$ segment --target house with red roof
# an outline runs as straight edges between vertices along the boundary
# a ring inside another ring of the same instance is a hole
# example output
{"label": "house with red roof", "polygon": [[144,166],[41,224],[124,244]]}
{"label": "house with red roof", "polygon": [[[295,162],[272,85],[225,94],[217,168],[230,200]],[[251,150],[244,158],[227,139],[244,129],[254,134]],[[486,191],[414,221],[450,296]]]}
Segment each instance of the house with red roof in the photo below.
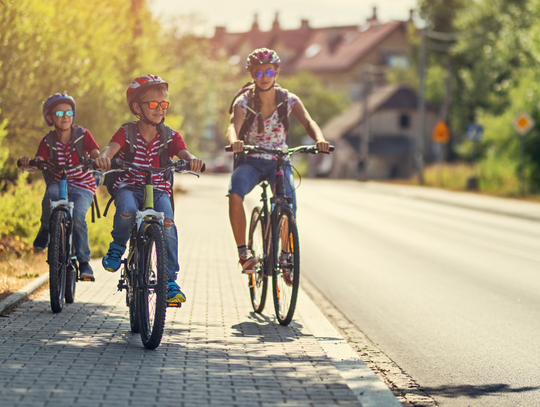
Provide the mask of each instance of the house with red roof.
{"label": "house with red roof", "polygon": [[408,66],[408,27],[412,22],[412,9],[409,21],[392,21],[384,23],[379,21],[374,7],[373,16],[363,23],[357,25],[316,28],[310,26],[308,20],[302,20],[299,29],[281,29],[279,22],[279,16],[277,12],[271,29],[267,31],[260,31],[256,14],[250,31],[239,33],[228,33],[225,27],[216,27],[215,34],[212,39],[216,47],[225,51],[230,56],[229,63],[243,65],[248,54],[254,49],[264,47],[274,49],[283,61],[281,74],[286,75],[306,70],[321,78],[328,89],[345,93],[353,100],[359,99],[362,93],[364,77],[364,66],[368,64],[380,68],[393,67],[400,64]]}

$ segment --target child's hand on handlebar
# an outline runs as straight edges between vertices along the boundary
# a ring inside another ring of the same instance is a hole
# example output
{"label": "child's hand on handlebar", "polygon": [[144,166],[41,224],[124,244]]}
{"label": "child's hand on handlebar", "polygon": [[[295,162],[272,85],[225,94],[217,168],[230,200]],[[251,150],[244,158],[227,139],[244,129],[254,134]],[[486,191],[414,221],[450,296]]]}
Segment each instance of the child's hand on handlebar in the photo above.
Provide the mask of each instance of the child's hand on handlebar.
{"label": "child's hand on handlebar", "polygon": [[29,168],[30,167],[30,163],[29,165],[31,158],[29,157],[21,157],[18,162],[19,162],[20,166],[21,167],[25,169]]}
{"label": "child's hand on handlebar", "polygon": [[196,172],[200,172],[204,164],[202,160],[194,157],[193,157],[188,160],[190,165],[190,170]]}
{"label": "child's hand on handlebar", "polygon": [[95,166],[100,169],[107,171],[111,168],[111,160],[107,157],[100,157],[98,156],[95,160]]}

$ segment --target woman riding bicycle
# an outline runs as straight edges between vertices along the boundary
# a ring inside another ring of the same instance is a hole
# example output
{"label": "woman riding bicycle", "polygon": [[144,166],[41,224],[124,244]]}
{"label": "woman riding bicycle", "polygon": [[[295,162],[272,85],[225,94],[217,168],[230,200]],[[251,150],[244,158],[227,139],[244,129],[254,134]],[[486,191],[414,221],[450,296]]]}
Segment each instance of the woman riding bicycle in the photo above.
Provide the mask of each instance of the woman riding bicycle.
{"label": "woman riding bicycle", "polygon": [[[328,152],[329,144],[325,139],[319,127],[310,116],[298,96],[276,85],[276,79],[278,75],[281,62],[275,51],[265,48],[254,50],[248,57],[246,68],[253,80],[251,86],[234,101],[227,137],[229,143],[235,153],[243,152],[244,144],[257,145],[274,149],[287,147],[286,140],[289,115],[291,111],[304,127],[311,138],[315,141],[319,151]],[[246,218],[243,203],[244,197],[260,182],[266,180],[273,186],[275,177],[275,157],[263,154],[251,154],[238,161],[230,180],[228,192],[229,202],[229,216],[234,237],[238,248],[239,262],[243,270],[251,270],[258,262],[246,245]],[[296,213],[296,206],[294,190],[294,177],[290,163],[285,163],[284,168],[286,180],[286,194],[294,199],[294,210]],[[253,115],[254,119],[250,126],[248,119]],[[285,105],[287,110],[280,114]],[[246,129],[245,121],[249,124]]]}

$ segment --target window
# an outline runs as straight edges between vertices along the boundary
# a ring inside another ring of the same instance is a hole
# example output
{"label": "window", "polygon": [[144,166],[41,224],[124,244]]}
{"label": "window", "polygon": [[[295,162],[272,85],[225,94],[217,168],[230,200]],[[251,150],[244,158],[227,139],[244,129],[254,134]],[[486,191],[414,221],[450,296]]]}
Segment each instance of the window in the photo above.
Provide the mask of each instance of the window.
{"label": "window", "polygon": [[404,129],[406,129],[410,127],[410,116],[407,114],[400,114],[399,117],[399,128]]}

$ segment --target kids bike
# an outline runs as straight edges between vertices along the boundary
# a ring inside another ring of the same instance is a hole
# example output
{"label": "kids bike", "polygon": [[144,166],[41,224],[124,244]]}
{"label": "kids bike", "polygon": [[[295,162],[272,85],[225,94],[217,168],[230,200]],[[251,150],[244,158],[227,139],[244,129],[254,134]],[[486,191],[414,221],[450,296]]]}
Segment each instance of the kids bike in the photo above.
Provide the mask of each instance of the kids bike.
{"label": "kids bike", "polygon": [[[320,153],[316,146],[300,146],[288,149],[271,149],[259,146],[244,145],[244,154],[255,153],[269,154],[276,157],[275,183],[269,207],[266,190],[269,185],[266,181],[261,182],[262,193],[261,197],[262,207],[258,206],[253,209],[249,226],[248,247],[257,259],[257,263],[253,270],[248,272],[248,284],[253,309],[257,313],[262,313],[266,302],[268,283],[267,277],[272,277],[273,296],[275,313],[280,325],[288,325],[292,320],[296,306],[300,277],[300,255],[298,231],[293,209],[293,198],[286,196],[285,184],[286,180],[283,169],[285,158],[297,153],[315,154]],[[232,152],[231,146],[225,148],[227,152]],[[331,146],[330,151],[335,147]]]}
{"label": "kids bike", "polygon": [[[54,313],[61,312],[65,303],[74,303],[76,286],[76,281],[94,281],[94,277],[81,279],[75,250],[72,240],[73,236],[73,215],[74,203],[68,200],[67,174],[69,170],[80,167],[87,171],[94,165],[91,159],[71,166],[54,164],[46,160],[35,160],[30,160],[30,166],[43,171],[52,170],[61,170],[61,178],[59,186],[59,200],[51,202],[51,213],[49,223],[48,261],[49,267],[49,283],[51,308]],[[16,163],[20,168],[20,160]]]}
{"label": "kids bike", "polygon": [[126,290],[126,303],[129,309],[131,332],[140,333],[143,345],[148,349],[154,349],[158,347],[161,341],[164,329],[167,306],[174,307],[180,307],[181,303],[167,303],[168,271],[167,249],[163,227],[164,213],[154,211],[154,191],[152,174],[170,171],[181,173],[189,173],[200,177],[197,173],[189,170],[190,166],[189,161],[181,160],[169,164],[162,168],[146,167],[140,167],[134,164],[113,158],[111,168],[107,173],[132,169],[145,174],[144,200],[143,208],[136,212],[136,219],[131,231],[128,254],[122,261],[121,277],[117,287],[119,291]]}

